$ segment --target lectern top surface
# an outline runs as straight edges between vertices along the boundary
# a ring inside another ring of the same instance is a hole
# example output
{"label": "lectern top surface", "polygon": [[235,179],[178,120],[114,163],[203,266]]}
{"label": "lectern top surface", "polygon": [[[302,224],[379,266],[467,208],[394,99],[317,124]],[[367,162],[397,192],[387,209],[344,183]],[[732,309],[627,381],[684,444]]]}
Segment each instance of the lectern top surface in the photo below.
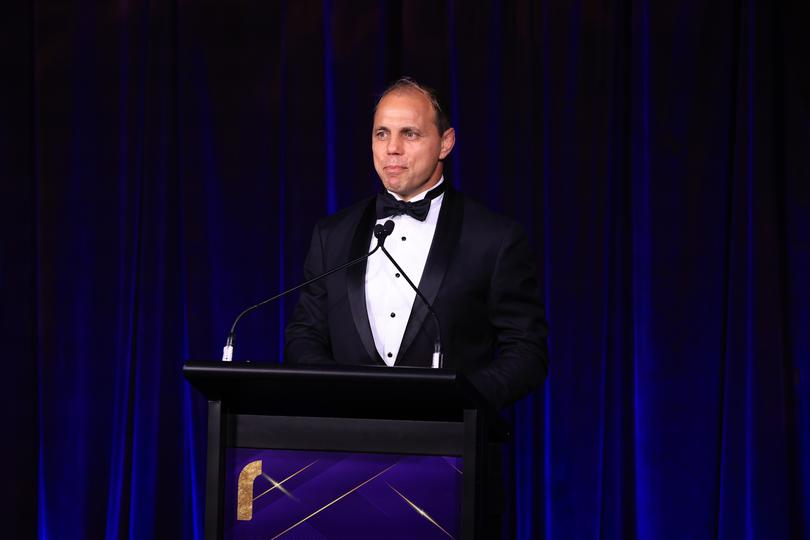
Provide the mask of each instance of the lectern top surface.
{"label": "lectern top surface", "polygon": [[345,417],[399,418],[460,420],[465,409],[490,409],[465,376],[451,371],[422,368],[397,368],[366,366],[349,367],[335,366],[290,366],[275,364],[204,362],[188,362],[183,369],[185,378],[211,401],[221,401],[229,411],[246,414],[292,414],[304,416],[318,416],[329,415]]}

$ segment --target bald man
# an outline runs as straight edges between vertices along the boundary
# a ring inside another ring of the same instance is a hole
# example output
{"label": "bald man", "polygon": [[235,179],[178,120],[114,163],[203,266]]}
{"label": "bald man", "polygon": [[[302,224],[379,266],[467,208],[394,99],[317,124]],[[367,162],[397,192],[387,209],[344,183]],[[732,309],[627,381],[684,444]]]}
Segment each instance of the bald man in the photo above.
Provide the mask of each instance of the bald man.
{"label": "bald man", "polygon": [[[542,382],[547,370],[546,324],[535,271],[525,235],[516,222],[496,214],[453,189],[444,176],[444,162],[455,144],[455,132],[434,91],[410,79],[400,79],[384,92],[376,105],[371,134],[372,158],[384,191],[318,222],[304,266],[306,280],[368,252],[377,242],[372,236],[373,226],[392,219],[396,228],[384,246],[430,302],[439,319],[444,357],[443,368],[463,372],[494,406],[500,407],[521,397]],[[286,361],[291,363],[430,367],[436,332],[427,308],[392,263],[380,251],[366,261],[305,287],[286,332]]]}

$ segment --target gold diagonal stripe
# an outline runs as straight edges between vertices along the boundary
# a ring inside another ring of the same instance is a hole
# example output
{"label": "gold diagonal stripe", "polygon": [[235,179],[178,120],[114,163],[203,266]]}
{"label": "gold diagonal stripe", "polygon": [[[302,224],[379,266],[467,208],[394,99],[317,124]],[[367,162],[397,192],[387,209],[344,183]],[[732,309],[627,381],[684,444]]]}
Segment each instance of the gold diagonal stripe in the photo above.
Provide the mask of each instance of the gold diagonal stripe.
{"label": "gold diagonal stripe", "polygon": [[438,528],[444,533],[451,538],[455,540],[453,536],[433,519],[428,513],[411,501],[404,495],[391,485],[387,483],[388,486],[394,491],[403,499],[419,514],[426,519],[431,523]]}
{"label": "gold diagonal stripe", "polygon": [[283,487],[281,483],[276,480],[265,473],[262,473],[262,477],[266,478],[271,484],[272,488],[276,488],[280,491],[286,496],[298,502],[298,499],[290,493],[287,489]]}
{"label": "gold diagonal stripe", "polygon": [[305,470],[317,462],[319,460],[315,460],[309,464],[277,483],[275,481],[273,486],[262,493],[253,498],[253,501],[257,500],[257,499],[275,489],[278,488],[287,481]]}
{"label": "gold diagonal stripe", "polygon": [[304,518],[283,531],[270,539],[275,540],[319,513],[355,491],[375,479],[394,467],[397,463],[394,463],[382,471],[376,474],[348,491],[314,512]]}

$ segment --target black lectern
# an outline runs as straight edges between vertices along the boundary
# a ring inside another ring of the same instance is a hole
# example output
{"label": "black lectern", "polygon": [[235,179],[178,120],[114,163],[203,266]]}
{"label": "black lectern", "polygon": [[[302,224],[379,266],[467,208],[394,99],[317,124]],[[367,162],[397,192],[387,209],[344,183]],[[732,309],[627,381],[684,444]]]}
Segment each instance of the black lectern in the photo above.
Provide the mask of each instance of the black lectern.
{"label": "black lectern", "polygon": [[183,368],[185,378],[208,399],[208,428],[205,532],[206,540],[220,540],[223,536],[225,448],[256,448],[286,450],[312,450],[459,456],[463,457],[462,534],[465,539],[479,538],[483,516],[484,469],[490,440],[505,440],[509,429],[463,375],[443,370],[407,368],[322,366],[286,366],[267,364],[208,362],[189,362]]}

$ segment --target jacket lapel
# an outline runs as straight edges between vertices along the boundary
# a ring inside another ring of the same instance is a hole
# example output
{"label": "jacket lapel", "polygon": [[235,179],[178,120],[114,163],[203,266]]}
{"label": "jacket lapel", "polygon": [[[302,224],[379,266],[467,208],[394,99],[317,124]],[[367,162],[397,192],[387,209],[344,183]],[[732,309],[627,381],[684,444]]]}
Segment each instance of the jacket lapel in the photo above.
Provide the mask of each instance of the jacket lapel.
{"label": "jacket lapel", "polygon": [[[352,315],[356,329],[368,357],[372,359],[378,364],[385,365],[378,353],[375,346],[368,317],[365,290],[365,280],[367,261],[363,261],[347,269],[347,289]],[[349,260],[360,257],[368,252],[375,222],[375,198],[371,198],[363,213],[357,226],[350,247]]]}
{"label": "jacket lapel", "polygon": [[[418,285],[420,290],[429,302],[433,305],[459,240],[463,218],[463,202],[461,196],[448,184],[443,199],[439,217],[429,253],[421,279]],[[397,360],[397,366],[405,358],[409,347],[422,329],[426,317],[431,317],[427,308],[417,295],[414,300],[411,313],[401,343]],[[426,354],[426,358],[411,362],[406,362],[410,365],[430,366],[430,356]],[[428,332],[434,337],[435,329],[432,322],[426,326]]]}

